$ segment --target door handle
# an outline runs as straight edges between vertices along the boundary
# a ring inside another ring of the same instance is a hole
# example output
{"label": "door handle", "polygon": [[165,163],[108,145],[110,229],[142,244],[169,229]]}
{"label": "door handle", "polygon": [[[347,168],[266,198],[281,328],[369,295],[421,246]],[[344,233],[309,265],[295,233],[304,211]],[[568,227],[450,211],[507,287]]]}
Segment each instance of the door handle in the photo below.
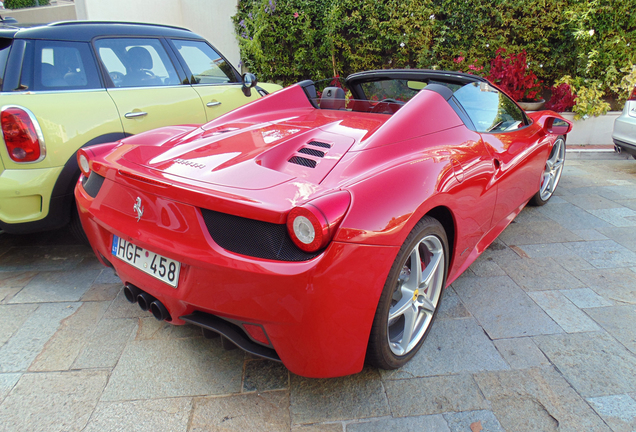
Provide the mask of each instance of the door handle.
{"label": "door handle", "polygon": [[500,160],[495,158],[493,161],[495,169],[499,169],[501,165],[501,164]]}
{"label": "door handle", "polygon": [[218,106],[221,105],[221,102],[215,101],[213,102],[209,102],[205,105],[208,107]]}
{"label": "door handle", "polygon": [[139,112],[130,112],[125,114],[125,118],[131,119],[136,118],[143,117],[147,115],[149,113],[145,112],[141,112],[141,111]]}

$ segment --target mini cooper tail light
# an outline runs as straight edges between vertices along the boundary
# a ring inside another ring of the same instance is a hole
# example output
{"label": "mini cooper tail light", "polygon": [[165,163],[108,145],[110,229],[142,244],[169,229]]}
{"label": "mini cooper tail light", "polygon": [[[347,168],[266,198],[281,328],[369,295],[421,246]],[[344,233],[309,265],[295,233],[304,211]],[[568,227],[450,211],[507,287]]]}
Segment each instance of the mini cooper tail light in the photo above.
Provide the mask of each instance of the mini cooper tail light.
{"label": "mini cooper tail light", "polygon": [[633,101],[635,101],[636,99],[636,86],[635,86],[628,100]]}
{"label": "mini cooper tail light", "polygon": [[38,123],[35,117],[30,111],[25,108],[13,106],[4,106],[1,111],[1,124],[3,136],[10,158],[15,162],[23,163],[28,162],[36,162],[44,158],[46,153],[42,133]]}
{"label": "mini cooper tail light", "polygon": [[351,198],[347,191],[341,191],[324,196],[298,207],[293,208],[288,215],[287,224],[287,228],[293,242],[302,250],[306,252],[314,252],[326,247],[333,237],[349,206]]}

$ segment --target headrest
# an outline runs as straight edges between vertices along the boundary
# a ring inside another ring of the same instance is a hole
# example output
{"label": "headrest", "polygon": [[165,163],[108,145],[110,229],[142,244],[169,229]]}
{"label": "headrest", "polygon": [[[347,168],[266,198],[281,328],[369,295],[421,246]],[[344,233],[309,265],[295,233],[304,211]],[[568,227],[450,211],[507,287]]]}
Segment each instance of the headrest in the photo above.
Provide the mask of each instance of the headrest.
{"label": "headrest", "polygon": [[129,64],[133,70],[148,69],[153,69],[153,64],[152,57],[146,48],[140,47],[133,47],[128,50],[127,55]]}
{"label": "headrest", "polygon": [[345,108],[346,101],[345,98],[345,93],[343,89],[338,87],[326,87],[323,91],[320,102],[320,109],[341,109]]}

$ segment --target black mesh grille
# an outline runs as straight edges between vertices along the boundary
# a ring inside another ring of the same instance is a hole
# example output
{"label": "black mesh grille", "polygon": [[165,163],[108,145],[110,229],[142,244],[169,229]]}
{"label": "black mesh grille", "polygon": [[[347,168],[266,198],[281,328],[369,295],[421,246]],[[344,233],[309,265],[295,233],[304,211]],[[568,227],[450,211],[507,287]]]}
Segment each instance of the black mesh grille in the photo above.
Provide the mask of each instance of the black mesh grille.
{"label": "black mesh grille", "polygon": [[298,153],[302,153],[318,157],[324,157],[325,153],[325,152],[316,149],[308,148],[301,148]]}
{"label": "black mesh grille", "polygon": [[308,167],[313,168],[315,168],[317,162],[314,160],[302,157],[296,156],[291,157],[288,162]]}
{"label": "black mesh grille", "polygon": [[92,171],[89,176],[87,180],[85,177],[82,184],[87,194],[94,198],[96,197],[98,193],[101,188],[105,178],[99,175]]}
{"label": "black mesh grille", "polygon": [[307,143],[309,145],[326,148],[331,148],[331,146],[330,144],[317,141],[311,141]]}
{"label": "black mesh grille", "polygon": [[315,257],[321,252],[307,253],[296,247],[288,234],[286,225],[270,223],[236,216],[205,209],[201,209],[206,226],[213,240],[221,247],[229,251],[253,257],[283,261],[305,261]]}

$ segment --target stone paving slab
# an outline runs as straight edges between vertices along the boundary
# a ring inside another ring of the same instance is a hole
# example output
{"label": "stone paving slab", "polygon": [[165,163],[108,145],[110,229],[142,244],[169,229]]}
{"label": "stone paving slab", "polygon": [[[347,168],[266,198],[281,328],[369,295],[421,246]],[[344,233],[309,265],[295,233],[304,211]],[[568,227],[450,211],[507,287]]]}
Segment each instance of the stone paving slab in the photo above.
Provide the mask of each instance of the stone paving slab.
{"label": "stone paving slab", "polygon": [[108,371],[73,371],[30,374],[24,374],[0,406],[0,432],[30,432],[51,430],[82,431],[94,410],[108,378]]}
{"label": "stone paving slab", "polygon": [[453,286],[467,308],[483,328],[491,339],[498,339],[546,334],[560,333],[564,331],[517,285],[513,281],[509,276],[487,278],[463,277],[454,282]]}
{"label": "stone paving slab", "polygon": [[306,424],[360,418],[378,417],[390,414],[388,401],[378,371],[368,368],[356,375],[331,379],[313,379],[292,375],[290,392],[291,396],[290,407],[293,424]]}
{"label": "stone paving slab", "polygon": [[188,423],[193,404],[191,398],[171,398],[167,399],[156,399],[119,402],[102,402],[98,403],[91,418],[83,432],[153,432],[157,431],[184,432],[188,431]]}
{"label": "stone paving slab", "polygon": [[226,351],[221,348],[220,343],[200,338],[158,340],[130,341],[126,347],[113,371],[101,400],[106,401],[114,401],[222,394],[238,393],[241,388],[241,382],[244,352],[238,350]]}
{"label": "stone paving slab", "polygon": [[57,330],[62,320],[74,313],[80,307],[80,303],[50,303],[40,305],[6,343],[0,347],[0,373],[5,372],[15,372],[26,371],[29,366],[42,350],[50,338]]}
{"label": "stone paving slab", "polygon": [[610,432],[610,430],[588,405],[553,368],[537,368],[523,371],[516,370],[512,371],[489,372],[476,375],[475,379],[485,398],[489,400],[492,405],[493,412],[506,431],[549,432],[563,431]]}
{"label": "stone paving slab", "polygon": [[586,399],[592,407],[611,428],[615,432],[633,432],[636,428],[636,401],[628,395],[614,395]]}
{"label": "stone paving slab", "polygon": [[239,395],[221,398],[199,398],[195,399],[191,423],[189,430],[193,432],[219,432],[231,430],[240,431],[255,431],[259,430],[277,432],[289,431],[290,425],[290,406],[289,395],[285,392],[266,392],[257,394]]}
{"label": "stone paving slab", "polygon": [[602,329],[586,314],[578,308],[559,291],[541,291],[539,292],[532,292],[528,294],[556,323],[568,333],[598,331]]}
{"label": "stone paving slab", "polygon": [[546,356],[578,393],[584,397],[592,397],[626,393],[636,391],[636,357],[623,346],[606,333],[602,332],[577,334],[538,336],[533,339]]}
{"label": "stone paving slab", "polygon": [[388,418],[365,422],[353,423],[346,425],[346,432],[383,432],[391,430],[408,432],[429,431],[452,432],[443,416],[439,415],[432,415],[430,416],[423,416],[400,418]]}
{"label": "stone paving slab", "polygon": [[457,412],[490,409],[490,404],[485,398],[470,374],[462,374],[460,375],[450,375],[389,381],[385,382],[386,394],[390,402],[391,412],[394,417],[404,417],[418,415],[440,414],[447,412]]}
{"label": "stone paving slab", "polygon": [[636,354],[636,326],[633,324],[636,323],[636,306],[628,305],[630,306],[623,306],[596,308],[584,311],[611,335],[624,346],[633,353]]}
{"label": "stone paving slab", "polygon": [[17,294],[13,298],[9,303],[39,303],[62,302],[73,302],[78,301],[91,286],[101,271],[100,269],[83,268],[72,271],[53,271],[41,272],[35,277]]}
{"label": "stone paving slab", "polygon": [[109,304],[105,302],[95,303],[84,303],[71,315],[63,320],[55,334],[49,339],[40,353],[29,367],[29,371],[60,371],[69,369],[84,346],[87,339],[91,336]]}
{"label": "stone paving slab", "polygon": [[525,337],[523,338],[501,339],[493,342],[497,349],[508,364],[514,369],[525,369],[535,367],[549,366],[550,363],[543,353],[538,348],[531,338]]}
{"label": "stone paving slab", "polygon": [[446,290],[432,331],[413,361],[400,370],[386,372],[368,366],[360,374],[332,379],[308,379],[291,374],[282,364],[223,349],[219,339],[205,340],[196,326],[174,326],[157,320],[124,299],[121,282],[111,269],[101,266],[88,247],[76,243],[67,229],[22,236],[0,235],[0,431],[45,431],[256,431],[333,432],[390,430],[481,431],[552,431],[611,431],[634,431],[636,418],[636,249],[636,161],[605,154],[600,159],[589,153],[575,160],[570,152],[557,194],[543,207],[527,207],[475,263]]}

